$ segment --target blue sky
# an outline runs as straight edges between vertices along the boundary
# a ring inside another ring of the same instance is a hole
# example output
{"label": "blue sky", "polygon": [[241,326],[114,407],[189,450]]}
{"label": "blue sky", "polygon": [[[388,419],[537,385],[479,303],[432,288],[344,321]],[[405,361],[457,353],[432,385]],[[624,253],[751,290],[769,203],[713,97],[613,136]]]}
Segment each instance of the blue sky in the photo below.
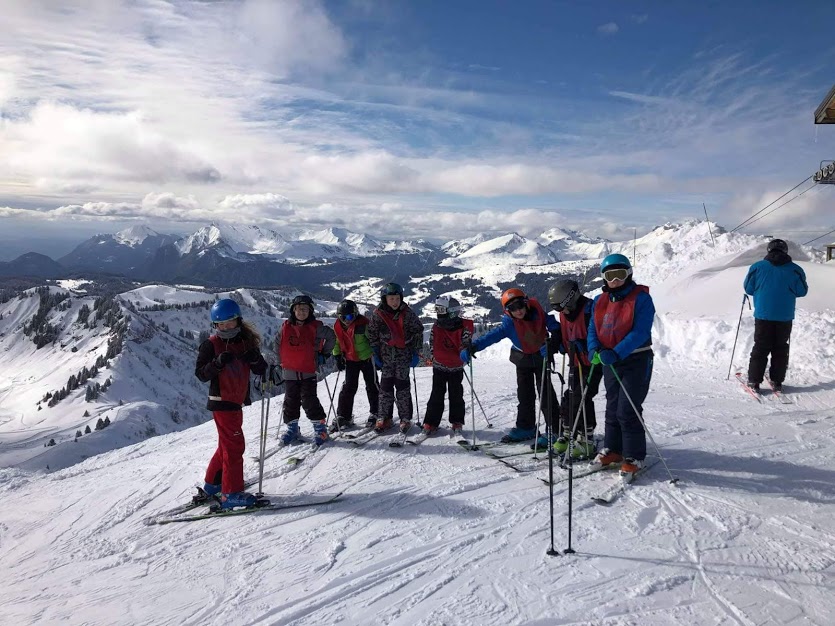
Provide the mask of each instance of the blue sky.
{"label": "blue sky", "polygon": [[[7,256],[25,246],[20,234],[33,235],[33,248],[142,221],[164,232],[186,232],[211,220],[245,221],[281,229],[338,226],[386,237],[460,238],[487,231],[534,235],[554,225],[611,237],[701,215],[702,201],[723,226],[732,227],[812,173],[821,159],[835,158],[835,127],[814,127],[811,114],[835,81],[835,42],[831,35],[832,11],[822,2],[487,2],[483,1],[195,2],[89,0],[60,4],[38,0],[3,3],[8,34],[0,40],[0,235]],[[832,188],[816,188],[752,227],[751,232],[779,232],[800,242],[831,229]]]}

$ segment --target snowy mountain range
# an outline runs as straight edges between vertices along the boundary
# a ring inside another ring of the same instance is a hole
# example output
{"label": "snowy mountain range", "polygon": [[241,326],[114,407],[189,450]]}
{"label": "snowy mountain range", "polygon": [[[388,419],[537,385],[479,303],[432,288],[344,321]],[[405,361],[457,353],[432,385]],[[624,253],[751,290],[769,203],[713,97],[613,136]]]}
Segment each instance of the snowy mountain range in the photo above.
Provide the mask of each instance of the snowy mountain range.
{"label": "snowy mountain range", "polygon": [[[337,439],[296,466],[287,461],[301,449],[279,450],[264,466],[263,489],[276,501],[343,492],[332,504],[164,526],[147,526],[144,521],[189,500],[217,443],[216,431],[204,406],[206,389],[191,373],[200,332],[208,330],[208,305],[224,293],[185,285],[144,285],[106,296],[96,280],[63,280],[42,289],[0,289],[0,539],[5,577],[0,596],[8,623],[135,624],[419,624],[482,625],[575,623],[709,626],[716,623],[829,624],[835,523],[831,514],[835,431],[835,263],[823,263],[818,251],[790,243],[790,252],[807,274],[810,295],[798,300],[784,403],[769,393],[754,401],[727,371],[745,369],[755,327],[750,309],[739,307],[746,268],[764,255],[764,239],[713,229],[713,241],[704,222],[662,226],[634,242],[574,242],[569,247],[592,246],[594,256],[535,265],[434,266],[406,279],[407,301],[422,309],[442,284],[463,301],[467,317],[485,314],[483,302],[511,280],[544,301],[547,285],[562,274],[584,277],[590,295],[599,282],[594,269],[605,249],[635,256],[635,279],[649,286],[657,311],[653,332],[655,364],[643,415],[652,436],[649,455],[660,460],[607,509],[589,499],[618,479],[605,473],[579,478],[555,466],[553,492],[542,482],[550,475],[547,460],[528,454],[500,461],[449,441],[445,431],[418,446],[391,449],[385,436],[360,447]],[[514,423],[516,398],[505,341],[479,353],[472,370],[475,407],[466,388],[468,437],[493,443]],[[266,337],[273,335],[295,291],[238,289],[232,294]],[[261,403],[244,410],[245,474],[257,481]],[[382,276],[341,281],[328,287],[368,305],[375,303]],[[472,255],[495,259],[528,244],[509,234]],[[419,417],[431,385],[431,368],[418,367],[414,382]],[[267,443],[271,451],[281,422],[281,389],[272,400]],[[331,371],[317,390],[326,410],[342,379]],[[316,311],[327,322],[338,298],[317,301]],[[364,417],[369,408],[361,388],[354,413]],[[605,391],[595,398],[601,435]],[[461,244],[458,257],[492,239]],[[572,554],[568,554],[569,496],[572,503]]]}

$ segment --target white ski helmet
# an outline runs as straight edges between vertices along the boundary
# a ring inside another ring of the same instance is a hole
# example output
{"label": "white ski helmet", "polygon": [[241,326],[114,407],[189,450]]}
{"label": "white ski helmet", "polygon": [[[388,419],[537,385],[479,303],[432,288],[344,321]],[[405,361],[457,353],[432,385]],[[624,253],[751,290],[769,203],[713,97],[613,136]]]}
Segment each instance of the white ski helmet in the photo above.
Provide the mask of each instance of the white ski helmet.
{"label": "white ski helmet", "polygon": [[434,305],[436,313],[439,317],[443,316],[458,317],[462,307],[461,306],[459,301],[453,297],[444,296],[440,296],[436,298]]}

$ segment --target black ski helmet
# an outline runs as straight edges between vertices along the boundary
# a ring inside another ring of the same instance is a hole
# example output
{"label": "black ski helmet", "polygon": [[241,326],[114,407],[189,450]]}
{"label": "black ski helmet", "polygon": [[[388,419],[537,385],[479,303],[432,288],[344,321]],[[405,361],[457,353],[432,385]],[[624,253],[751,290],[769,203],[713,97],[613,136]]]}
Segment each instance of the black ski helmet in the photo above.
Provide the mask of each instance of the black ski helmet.
{"label": "black ski helmet", "polygon": [[348,299],[344,299],[338,306],[337,310],[337,314],[340,318],[344,318],[349,315],[355,317],[359,315],[359,311],[357,306],[355,302]]}
{"label": "black ski helmet", "polygon": [[780,239],[774,239],[768,243],[767,248],[767,252],[771,252],[775,250],[778,250],[784,253],[788,253],[788,245],[784,240]]}
{"label": "black ski helmet", "polygon": [[302,294],[295,297],[294,298],[291,304],[291,312],[298,304],[305,304],[309,306],[312,313],[314,309],[314,303],[311,297],[307,295]]}
{"label": "black ski helmet", "polygon": [[399,295],[402,299],[404,292],[402,287],[400,284],[393,282],[388,282],[381,290],[381,296],[384,300],[384,298],[389,295]]}
{"label": "black ski helmet", "polygon": [[550,288],[548,292],[549,303],[554,310],[559,311],[567,310],[572,311],[575,307],[581,295],[579,286],[576,281],[568,279],[562,279],[555,282]]}

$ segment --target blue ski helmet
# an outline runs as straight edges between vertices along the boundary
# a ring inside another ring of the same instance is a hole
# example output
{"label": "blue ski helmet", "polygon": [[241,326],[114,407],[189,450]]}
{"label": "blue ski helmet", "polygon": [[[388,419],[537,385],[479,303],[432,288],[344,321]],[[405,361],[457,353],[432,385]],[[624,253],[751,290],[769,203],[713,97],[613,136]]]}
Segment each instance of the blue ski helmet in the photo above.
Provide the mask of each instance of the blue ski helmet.
{"label": "blue ski helmet", "polygon": [[223,322],[239,318],[242,318],[240,307],[235,300],[229,298],[225,298],[219,300],[213,304],[210,315],[212,323],[216,323]]}
{"label": "blue ski helmet", "polygon": [[600,268],[601,273],[607,269],[623,268],[631,270],[632,266],[628,258],[624,255],[616,253],[614,254],[610,254],[605,257],[601,263]]}

